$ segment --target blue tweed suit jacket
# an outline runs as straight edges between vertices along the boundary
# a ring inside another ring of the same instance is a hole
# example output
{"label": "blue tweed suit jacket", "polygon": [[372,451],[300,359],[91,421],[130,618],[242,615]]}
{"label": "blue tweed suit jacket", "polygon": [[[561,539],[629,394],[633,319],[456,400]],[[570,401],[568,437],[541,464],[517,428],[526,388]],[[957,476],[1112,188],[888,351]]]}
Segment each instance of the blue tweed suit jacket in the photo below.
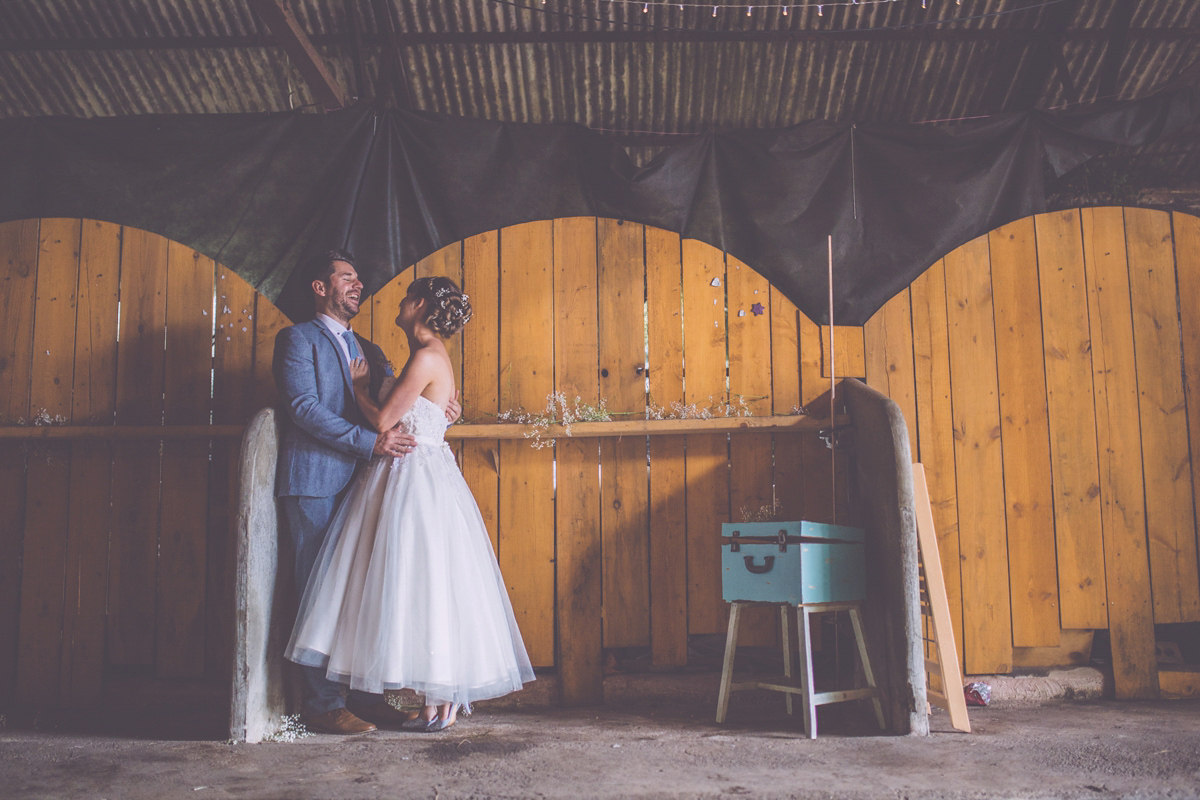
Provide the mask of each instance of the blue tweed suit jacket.
{"label": "blue tweed suit jacket", "polygon": [[[334,496],[348,484],[358,464],[371,457],[377,433],[367,425],[356,404],[348,365],[334,334],[321,322],[313,320],[284,328],[276,337],[273,364],[274,377],[290,419],[282,439],[277,470],[276,495],[322,497]],[[392,372],[382,351],[378,346],[356,334],[359,349],[372,366],[372,390],[376,391],[385,374],[391,376]]]}

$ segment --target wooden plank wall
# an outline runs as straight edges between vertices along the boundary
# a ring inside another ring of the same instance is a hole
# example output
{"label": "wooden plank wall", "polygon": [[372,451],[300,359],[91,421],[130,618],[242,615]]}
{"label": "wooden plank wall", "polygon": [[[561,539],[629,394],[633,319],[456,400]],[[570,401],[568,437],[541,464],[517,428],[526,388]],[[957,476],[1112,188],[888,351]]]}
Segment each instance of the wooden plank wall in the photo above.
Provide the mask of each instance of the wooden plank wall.
{"label": "wooden plank wall", "polygon": [[[1200,311],[1180,298],[1200,292],[1200,219],[1147,211],[1094,209],[1049,214],[1013,223],[946,255],[860,329],[836,329],[838,376],[863,378],[895,399],[909,420],[913,452],[926,466],[956,632],[968,672],[1008,671],[1016,663],[1030,666],[1080,629],[1109,628],[1117,645],[1118,689],[1125,697],[1154,694],[1153,623],[1200,619],[1195,512],[1200,480],[1188,456],[1200,445]],[[625,416],[682,404],[744,404],[757,416],[828,403],[826,335],[748,266],[706,245],[638,224],[586,217],[531,223],[471,237],[412,265],[365,303],[354,326],[379,344],[398,367],[406,357],[405,339],[393,323],[396,305],[414,276],[447,275],[461,282],[476,309],[473,322],[451,344],[467,421],[488,421],[505,409],[541,412],[551,392]],[[237,467],[235,441],[4,443],[0,454],[0,701],[85,706],[127,700],[136,686],[169,703],[181,696],[221,697],[228,685],[232,623],[231,497]],[[717,540],[720,523],[775,503],[790,517],[847,519],[846,462],[806,435],[695,435],[564,442],[538,450],[525,441],[463,443],[458,452],[487,524],[534,664],[561,668],[564,701],[597,702],[608,648],[644,648],[657,667],[685,665],[690,637],[723,632]],[[198,253],[146,232],[88,220],[33,220],[0,224],[0,425],[55,421],[89,425],[238,423],[275,398],[269,366],[274,336],[288,321],[241,279]],[[747,642],[775,643],[773,619],[747,626]]]}
{"label": "wooden plank wall", "polygon": [[1084,629],[1109,629],[1119,697],[1157,697],[1153,624],[1200,621],[1198,602],[1196,503],[1200,486],[1191,457],[1200,442],[1200,311],[1200,219],[1144,209],[1099,208],[1054,212],[1010,223],[947,254],[865,325],[867,381],[900,403],[916,441],[915,453],[926,468],[956,631],[967,673],[1004,672],[1014,665],[1035,666]]}
{"label": "wooden plank wall", "polygon": [[[231,662],[233,556],[229,506],[235,471],[236,441],[66,441],[4,445],[0,561],[0,697],[5,701],[84,708],[108,703],[206,702],[225,693]],[[261,383],[269,376],[270,346],[283,316],[267,303],[259,310],[254,292],[241,279],[192,250],[143,231],[91,220],[45,219],[0,224],[0,301],[5,352],[0,355],[4,424],[142,425],[240,423],[275,392]]]}
{"label": "wooden plank wall", "polygon": [[[819,330],[750,268],[706,245],[633,223],[587,217],[532,223],[471,237],[410,266],[363,305],[354,327],[380,345],[398,368],[407,356],[405,338],[394,324],[395,308],[413,278],[446,274],[471,294],[475,320],[450,343],[468,421],[488,421],[505,408],[540,413],[553,391],[570,403],[605,404],[619,419],[686,403],[702,409],[731,402],[757,415],[790,412],[825,392]],[[232,503],[238,447],[233,439],[6,444],[0,466],[0,653],[0,700],[87,706],[118,701],[149,682],[161,698],[221,696],[227,686],[232,625]],[[464,443],[459,456],[489,529],[534,665],[563,667],[563,700],[582,704],[600,699],[605,648],[643,648],[658,667],[686,664],[689,635],[723,633],[717,538],[720,523],[777,502],[792,514],[832,515],[830,451],[794,435],[723,435],[567,441],[538,450],[525,441]],[[275,334],[289,321],[242,280],[203,255],[144,231],[85,220],[35,220],[0,225],[2,339],[0,424],[27,424],[35,417],[91,425],[236,424],[275,399],[270,364]],[[775,619],[765,616],[747,628],[747,643],[776,641]],[[863,350],[847,335],[846,364],[862,373]]]}

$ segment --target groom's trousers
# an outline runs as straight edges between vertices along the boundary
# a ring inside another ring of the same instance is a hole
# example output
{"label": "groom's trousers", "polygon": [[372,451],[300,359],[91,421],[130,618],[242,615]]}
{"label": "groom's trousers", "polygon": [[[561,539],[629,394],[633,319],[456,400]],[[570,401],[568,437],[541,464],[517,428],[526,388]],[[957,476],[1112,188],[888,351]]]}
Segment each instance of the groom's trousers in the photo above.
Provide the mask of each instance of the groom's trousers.
{"label": "groom's trousers", "polygon": [[[285,517],[295,553],[295,575],[297,596],[302,596],[318,556],[333,515],[344,496],[344,492],[328,497],[284,496],[278,498]],[[349,703],[343,697],[344,685],[328,679],[324,668],[298,666],[302,679],[303,709],[304,715],[318,715],[342,706],[361,707],[382,701],[383,696],[354,691],[349,692]]]}

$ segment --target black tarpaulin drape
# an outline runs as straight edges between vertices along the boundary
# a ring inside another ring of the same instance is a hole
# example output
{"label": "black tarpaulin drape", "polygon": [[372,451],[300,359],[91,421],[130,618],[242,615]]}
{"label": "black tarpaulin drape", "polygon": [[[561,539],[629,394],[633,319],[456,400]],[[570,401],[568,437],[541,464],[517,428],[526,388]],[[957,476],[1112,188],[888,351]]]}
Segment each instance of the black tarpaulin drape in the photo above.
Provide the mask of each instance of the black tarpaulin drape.
{"label": "black tarpaulin drape", "polygon": [[296,320],[311,314],[309,279],[313,256],[335,246],[353,251],[368,292],[375,291],[404,268],[440,247],[484,231],[533,220],[588,215],[626,219],[668,229],[723,249],[758,270],[813,320],[827,319],[826,236],[833,236],[835,321],[859,325],[943,254],[999,225],[1044,210],[1046,173],[1062,174],[1091,157],[1120,146],[1144,146],[1200,118],[1200,92],[1187,87],[1136,101],[1068,113],[1030,112],[951,126],[810,122],[784,129],[716,132],[689,138],[637,169],[620,146],[580,126],[518,124],[364,107],[327,114],[137,116],[99,119],[33,118],[0,120],[0,220],[55,216],[103,219],[153,231],[203,252],[234,270]]}

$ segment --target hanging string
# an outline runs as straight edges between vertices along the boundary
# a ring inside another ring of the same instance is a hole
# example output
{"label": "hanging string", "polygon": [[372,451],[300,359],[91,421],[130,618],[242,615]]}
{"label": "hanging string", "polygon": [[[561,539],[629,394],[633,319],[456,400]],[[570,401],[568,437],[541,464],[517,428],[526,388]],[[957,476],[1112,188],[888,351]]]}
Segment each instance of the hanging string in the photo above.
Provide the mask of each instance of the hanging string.
{"label": "hanging string", "polygon": [[835,410],[836,370],[835,351],[834,315],[833,261],[832,248],[832,234],[827,236],[828,265],[829,318],[829,368],[831,388],[830,393],[830,438],[831,460],[831,498],[832,518],[833,524],[837,523],[836,482],[836,423]]}
{"label": "hanging string", "polygon": [[858,220],[857,198],[856,187],[857,183],[856,176],[856,162],[855,139],[856,124],[852,124],[850,132],[852,184],[852,201],[853,219]]}

